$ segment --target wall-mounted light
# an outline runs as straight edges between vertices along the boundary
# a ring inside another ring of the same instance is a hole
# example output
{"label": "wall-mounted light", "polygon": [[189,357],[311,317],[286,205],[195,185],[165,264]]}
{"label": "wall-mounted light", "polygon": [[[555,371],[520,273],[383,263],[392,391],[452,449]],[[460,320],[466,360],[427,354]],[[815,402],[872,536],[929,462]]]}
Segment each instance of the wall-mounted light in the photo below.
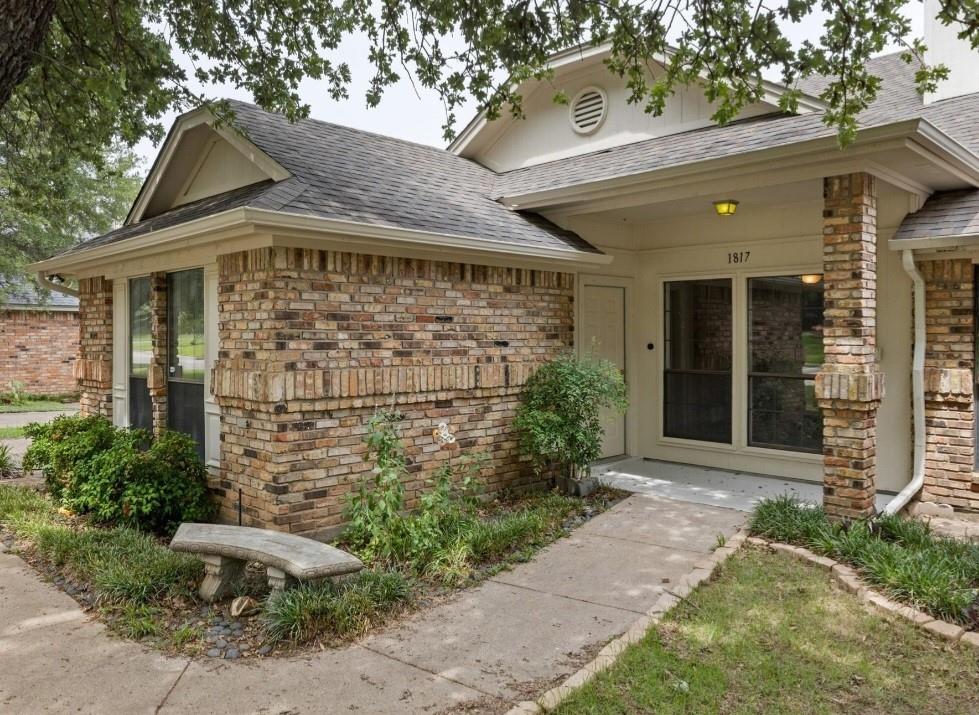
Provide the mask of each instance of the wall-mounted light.
{"label": "wall-mounted light", "polygon": [[816,273],[818,274],[805,274],[801,276],[801,281],[805,284],[813,285],[822,282],[823,278],[822,274]]}
{"label": "wall-mounted light", "polygon": [[736,212],[739,202],[732,199],[725,199],[712,202],[718,216],[733,216]]}

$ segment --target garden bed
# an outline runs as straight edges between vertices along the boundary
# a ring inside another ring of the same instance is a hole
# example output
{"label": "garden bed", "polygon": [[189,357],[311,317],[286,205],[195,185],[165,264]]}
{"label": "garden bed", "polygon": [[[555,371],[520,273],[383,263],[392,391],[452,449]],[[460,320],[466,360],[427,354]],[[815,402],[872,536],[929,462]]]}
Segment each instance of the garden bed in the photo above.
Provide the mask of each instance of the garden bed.
{"label": "garden bed", "polygon": [[933,534],[926,523],[896,515],[882,515],[872,520],[843,523],[831,522],[821,508],[801,503],[789,496],[763,501],[755,511],[750,524],[751,534],[772,540],[804,547],[816,553],[850,565],[870,584],[891,598],[925,612],[937,619],[957,624],[968,630],[979,630],[979,545],[967,543]]}
{"label": "garden bed", "polygon": [[254,613],[236,619],[230,615],[231,601],[210,606],[200,602],[195,594],[203,571],[199,560],[169,551],[165,540],[121,526],[96,526],[86,519],[59,511],[49,498],[29,489],[0,485],[0,539],[84,608],[104,621],[116,633],[166,651],[228,659],[298,652],[340,645],[395,620],[399,615],[437,604],[457,591],[472,586],[515,563],[528,560],[534,553],[622,499],[623,494],[605,489],[583,500],[545,492],[501,497],[476,505],[441,532],[451,539],[434,538],[423,562],[374,556],[363,573],[336,584],[328,582],[305,585],[269,599],[263,570],[250,570],[236,595],[255,598]]}

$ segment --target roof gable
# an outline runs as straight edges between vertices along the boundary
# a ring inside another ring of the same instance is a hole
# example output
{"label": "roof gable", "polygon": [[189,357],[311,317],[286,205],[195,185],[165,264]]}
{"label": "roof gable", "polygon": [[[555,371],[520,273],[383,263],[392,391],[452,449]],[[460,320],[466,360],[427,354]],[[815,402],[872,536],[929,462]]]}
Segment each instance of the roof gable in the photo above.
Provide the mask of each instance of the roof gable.
{"label": "roof gable", "polygon": [[264,181],[282,181],[290,176],[289,172],[241,133],[218,123],[214,115],[205,108],[179,117],[166,139],[150,172],[141,189],[126,221],[127,225],[158,216],[178,207],[220,195]]}

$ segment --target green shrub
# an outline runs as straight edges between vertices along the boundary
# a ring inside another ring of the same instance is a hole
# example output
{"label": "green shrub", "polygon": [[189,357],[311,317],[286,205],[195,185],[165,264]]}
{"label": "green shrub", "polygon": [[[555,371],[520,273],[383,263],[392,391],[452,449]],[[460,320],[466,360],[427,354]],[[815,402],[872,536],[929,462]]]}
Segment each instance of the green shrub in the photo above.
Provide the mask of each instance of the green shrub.
{"label": "green shrub", "polygon": [[76,492],[76,466],[87,462],[110,447],[114,442],[117,431],[108,419],[98,416],[74,416],[62,415],[47,423],[31,423],[25,429],[25,433],[32,441],[24,456],[23,465],[25,470],[41,470],[45,478],[47,489],[56,500]]}
{"label": "green shrub", "polygon": [[411,592],[409,582],[397,571],[368,571],[336,583],[326,580],[309,584],[303,584],[296,588],[272,594],[266,601],[261,618],[267,635],[273,640],[289,639],[300,643],[321,636],[346,638],[363,633],[390,614],[408,604]]}
{"label": "green shrub", "polygon": [[798,544],[852,565],[869,581],[896,599],[912,604],[936,617],[969,626],[977,625],[975,609],[979,598],[979,547],[949,539],[934,537],[926,524],[896,515],[881,515],[872,520],[865,520],[844,524],[830,522],[821,508],[806,505],[791,497],[781,497],[763,501],[756,509],[749,524],[752,533],[779,541]]}
{"label": "green shrub", "polygon": [[604,432],[601,420],[602,411],[608,409],[624,412],[627,407],[626,390],[621,372],[613,362],[589,356],[579,358],[569,352],[540,367],[525,384],[513,424],[519,438],[519,448],[522,454],[530,456],[540,474],[557,465],[564,476],[579,478],[588,474],[591,463],[601,457],[601,443]]}
{"label": "green shrub", "polygon": [[95,522],[123,524],[157,533],[172,533],[182,521],[207,521],[213,510],[207,493],[205,468],[197,456],[193,440],[185,435],[168,431],[144,450],[151,437],[142,430],[118,430],[112,447],[76,467],[77,493],[65,500],[68,505],[79,512],[90,513]]}
{"label": "green shrub", "polygon": [[205,468],[197,455],[193,439],[180,433],[166,432],[157,441],[145,430],[117,429],[102,417],[60,417],[46,425],[33,424],[28,427],[28,433],[34,440],[25,457],[25,466],[43,470],[50,493],[66,506],[78,512],[90,514],[96,523],[115,523],[158,533],[171,533],[182,521],[204,521],[211,516],[213,509],[207,493]]}

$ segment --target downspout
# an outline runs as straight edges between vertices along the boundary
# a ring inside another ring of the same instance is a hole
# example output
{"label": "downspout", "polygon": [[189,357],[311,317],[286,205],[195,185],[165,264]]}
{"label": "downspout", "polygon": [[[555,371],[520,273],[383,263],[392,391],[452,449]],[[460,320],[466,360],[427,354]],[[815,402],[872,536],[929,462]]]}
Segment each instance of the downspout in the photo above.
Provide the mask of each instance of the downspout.
{"label": "downspout", "polygon": [[54,291],[78,298],[79,296],[79,291],[61,283],[55,283],[42,272],[38,272],[37,277],[39,284],[48,289]]}
{"label": "downspout", "polygon": [[914,319],[914,342],[912,372],[912,399],[913,429],[914,433],[912,479],[883,509],[883,514],[897,514],[922,489],[925,467],[925,413],[924,368],[926,341],[925,294],[925,283],[915,263],[913,250],[905,249],[902,253],[903,268],[913,281]]}

